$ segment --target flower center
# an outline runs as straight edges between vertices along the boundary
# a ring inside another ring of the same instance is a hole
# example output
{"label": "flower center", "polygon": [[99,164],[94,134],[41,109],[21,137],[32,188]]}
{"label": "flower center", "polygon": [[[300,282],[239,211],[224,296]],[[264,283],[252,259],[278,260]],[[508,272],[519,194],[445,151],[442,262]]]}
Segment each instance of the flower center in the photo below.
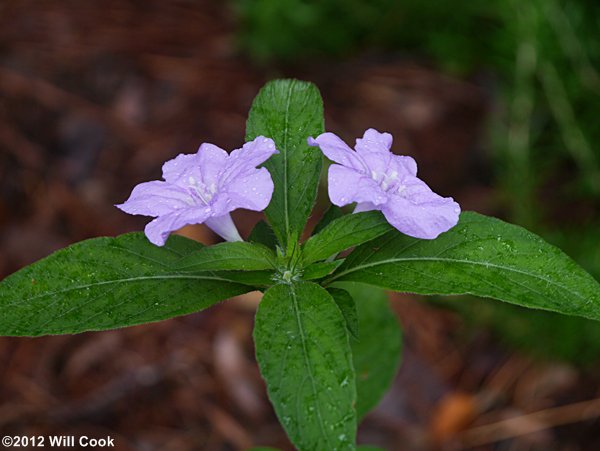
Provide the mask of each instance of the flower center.
{"label": "flower center", "polygon": [[203,205],[208,205],[213,197],[217,190],[215,184],[213,183],[209,186],[197,180],[192,176],[189,176],[188,180],[190,193],[195,200],[199,200]]}
{"label": "flower center", "polygon": [[[371,176],[374,180],[378,182],[383,191],[387,191],[396,187],[397,187],[397,181],[399,180],[398,176],[398,172],[394,170],[389,173],[378,173],[375,171],[371,171]],[[401,193],[405,188],[402,184],[398,188],[398,193]]]}

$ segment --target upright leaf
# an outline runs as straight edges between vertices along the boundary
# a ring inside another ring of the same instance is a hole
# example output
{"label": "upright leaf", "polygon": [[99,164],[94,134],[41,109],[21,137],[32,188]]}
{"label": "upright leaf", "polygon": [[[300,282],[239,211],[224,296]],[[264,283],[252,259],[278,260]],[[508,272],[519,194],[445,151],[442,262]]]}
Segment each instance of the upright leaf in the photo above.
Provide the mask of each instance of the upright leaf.
{"label": "upright leaf", "polygon": [[292,284],[279,284],[266,291],[257,311],[254,333],[257,359],[262,374],[266,381],[269,395],[278,416],[293,443],[301,450],[354,450],[356,427],[356,413],[354,407],[356,388],[350,347],[344,319],[330,295],[318,285],[308,282],[299,282]]}
{"label": "upright leaf", "polygon": [[61,250],[19,271],[0,282],[0,335],[29,336],[75,333],[92,330],[104,330],[161,320],[207,308],[221,300],[250,291],[252,287],[238,283],[230,282],[226,276],[209,273],[184,273],[174,269],[181,259],[203,248],[199,243],[173,235],[164,247],[153,246],[142,233],[133,233],[114,238],[97,238],[81,242]]}
{"label": "upright leaf", "polygon": [[264,221],[260,220],[255,226],[252,230],[248,238],[248,241],[265,245],[270,249],[276,250],[277,246],[277,238],[274,233],[271,227]]}
{"label": "upright leaf", "polygon": [[303,261],[307,264],[320,260],[325,259],[346,249],[373,239],[391,230],[392,229],[383,216],[379,211],[369,211],[355,214],[351,214],[343,216],[332,221],[317,234],[313,236],[305,243],[303,253]]}
{"label": "upright leaf", "polygon": [[426,294],[470,294],[498,299],[527,307],[553,311],[600,320],[600,284],[561,251],[523,228],[492,218],[470,212],[462,214],[458,225],[434,240],[421,240],[408,237],[396,231],[390,232],[374,241],[364,244],[351,253],[328,281],[359,281],[398,291]]}
{"label": "upright leaf", "polygon": [[316,235],[334,220],[339,218],[344,215],[343,209],[335,205],[331,205],[325,212],[315,227],[312,234]]}
{"label": "upright leaf", "polygon": [[318,89],[313,84],[296,80],[276,80],[266,84],[254,100],[247,123],[246,137],[250,140],[261,135],[271,138],[275,141],[279,154],[273,156],[265,164],[271,174],[275,184],[272,200],[265,212],[268,219],[285,251],[289,252],[299,238],[315,201],[323,157],[318,148],[308,146],[306,138],[323,133],[323,105]]}
{"label": "upright leaf", "polygon": [[387,391],[395,376],[400,362],[402,344],[401,329],[395,314],[390,309],[387,295],[383,290],[365,285],[352,283],[339,284],[354,298],[357,310],[359,338],[351,340],[354,367],[356,372],[357,398],[356,408],[359,420],[377,405]]}

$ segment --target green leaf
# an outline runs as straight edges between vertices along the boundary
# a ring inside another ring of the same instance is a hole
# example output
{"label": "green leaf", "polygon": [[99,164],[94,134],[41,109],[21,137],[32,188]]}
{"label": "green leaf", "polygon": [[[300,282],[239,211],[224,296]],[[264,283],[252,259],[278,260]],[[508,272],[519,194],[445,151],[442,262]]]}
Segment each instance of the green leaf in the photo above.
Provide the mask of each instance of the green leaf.
{"label": "green leaf", "polygon": [[200,249],[183,258],[175,265],[175,269],[186,271],[210,271],[233,270],[245,270],[243,271],[273,269],[276,265],[274,252],[262,244],[244,242],[224,242]]}
{"label": "green leaf", "polygon": [[264,221],[260,220],[255,226],[252,230],[248,238],[248,241],[261,244],[266,246],[274,251],[277,249],[277,239],[271,227]]}
{"label": "green leaf", "polygon": [[164,247],[153,246],[142,233],[132,233],[113,238],[97,238],[81,242],[61,250],[17,272],[0,282],[0,335],[25,336],[75,333],[92,330],[104,330],[162,320],[204,309],[224,299],[253,290],[250,286],[230,282],[227,277],[209,273],[183,273],[174,269],[182,258],[204,248],[199,243],[173,235]]}
{"label": "green leaf", "polygon": [[291,284],[278,284],[266,291],[257,311],[254,333],[257,360],[262,374],[266,382],[270,399],[281,422],[293,443],[301,450],[354,450],[356,427],[356,413],[354,409],[356,391],[350,346],[343,316],[327,291],[312,282],[299,282]]}
{"label": "green leaf", "polygon": [[458,225],[434,240],[421,240],[408,237],[398,232],[393,231],[372,242],[359,247],[351,254],[327,282],[349,280],[363,282],[398,291],[425,294],[470,294],[497,299],[527,307],[553,311],[600,320],[600,284],[561,251],[525,229],[499,220],[474,213],[468,212],[462,214]]}
{"label": "green leaf", "polygon": [[279,152],[268,160],[264,166],[270,171],[275,187],[272,199],[265,213],[286,253],[291,253],[303,230],[316,198],[318,183],[323,159],[320,149],[307,145],[307,137],[320,135],[324,131],[322,102],[318,89],[313,84],[296,80],[276,80],[266,84],[254,100],[249,115],[246,132],[247,141],[262,135],[273,139]]}
{"label": "green leaf", "polygon": [[330,223],[319,233],[311,237],[304,245],[303,256],[304,263],[307,264],[327,258],[349,248],[371,240],[393,229],[378,210],[346,215],[334,220]]}
{"label": "green leaf", "polygon": [[275,271],[269,270],[261,270],[259,271],[223,271],[209,272],[213,275],[223,279],[224,280],[241,284],[248,285],[256,289],[269,287],[274,284]]}
{"label": "green leaf", "polygon": [[348,291],[338,288],[328,288],[327,290],[336,303],[344,318],[349,332],[351,333],[353,337],[358,338],[359,330],[357,307],[353,298]]}
{"label": "green leaf", "polygon": [[344,216],[343,209],[335,205],[331,205],[323,215],[315,227],[312,234],[315,235],[325,228],[326,226],[334,220]]}
{"label": "green leaf", "polygon": [[349,292],[355,302],[358,315],[358,324],[359,336],[357,340],[351,340],[353,359],[356,374],[357,396],[357,402],[356,407],[359,420],[377,405],[387,391],[395,376],[400,363],[402,343],[400,326],[395,315],[389,307],[388,296],[383,290],[363,284],[345,283],[339,285]]}
{"label": "green leaf", "polygon": [[331,262],[320,262],[314,263],[310,265],[302,270],[302,280],[314,280],[323,278],[330,274],[338,267],[343,263],[343,259],[339,259]]}

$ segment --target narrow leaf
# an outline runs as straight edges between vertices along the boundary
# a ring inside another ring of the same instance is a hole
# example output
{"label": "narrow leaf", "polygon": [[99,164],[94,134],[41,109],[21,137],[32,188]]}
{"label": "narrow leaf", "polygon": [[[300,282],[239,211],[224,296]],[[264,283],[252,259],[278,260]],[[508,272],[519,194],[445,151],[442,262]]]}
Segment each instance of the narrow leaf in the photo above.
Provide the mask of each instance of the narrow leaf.
{"label": "narrow leaf", "polygon": [[341,312],[345,320],[348,330],[354,338],[358,338],[359,334],[359,328],[357,308],[353,298],[348,291],[338,288],[328,288],[327,290],[336,303]]}
{"label": "narrow leaf", "polygon": [[266,246],[270,249],[275,251],[277,247],[277,239],[271,227],[264,221],[260,220],[255,226],[252,230],[248,238],[248,241],[261,244]]}
{"label": "narrow leaf", "polygon": [[391,227],[380,212],[376,211],[371,211],[346,215],[334,220],[330,223],[319,233],[311,237],[304,245],[303,257],[305,264],[325,259],[342,251],[373,239],[391,230]]}
{"label": "narrow leaf", "polygon": [[462,214],[458,225],[434,240],[418,240],[393,231],[372,242],[359,247],[347,257],[345,261],[329,280],[349,280],[363,282],[398,291],[426,294],[470,294],[497,299],[531,308],[547,310],[600,320],[600,284],[560,250],[524,229],[499,220],[474,213],[468,212]]}
{"label": "narrow leaf", "polygon": [[271,270],[259,270],[257,271],[217,271],[208,273],[227,281],[251,286],[256,289],[259,288],[266,288],[274,284],[275,271]]}
{"label": "narrow leaf", "polygon": [[142,233],[133,233],[114,238],[97,238],[81,242],[61,250],[17,272],[0,282],[0,335],[27,336],[75,333],[92,330],[104,330],[162,320],[204,309],[221,300],[253,290],[250,286],[230,282],[226,277],[210,273],[183,273],[174,269],[180,259],[203,248],[200,244],[182,237],[172,236],[164,247],[153,246]]}
{"label": "narrow leaf", "polygon": [[266,162],[265,166],[270,172],[275,184],[275,188],[271,202],[265,212],[274,231],[285,251],[289,252],[299,238],[315,201],[323,157],[319,149],[307,145],[307,137],[318,135],[323,132],[323,105],[318,89],[313,84],[296,80],[276,80],[266,84],[254,100],[247,123],[246,133],[248,141],[262,135],[273,139],[279,152]]}
{"label": "narrow leaf", "polygon": [[323,215],[315,227],[312,234],[316,235],[334,220],[339,218],[343,216],[344,214],[343,210],[339,206],[331,205]]}
{"label": "narrow leaf", "polygon": [[302,280],[314,280],[323,278],[332,273],[338,267],[343,263],[343,259],[333,261],[329,262],[320,262],[314,263],[303,269],[302,276]]}
{"label": "narrow leaf", "polygon": [[356,420],[354,405],[356,392],[350,347],[343,317],[329,294],[318,285],[308,282],[277,285],[266,291],[257,311],[254,333],[257,359],[262,374],[266,382],[270,399],[281,422],[293,443],[301,450],[351,450],[355,448]]}
{"label": "narrow leaf", "polygon": [[275,255],[270,249],[263,245],[255,243],[243,242],[225,242],[200,249],[196,252],[190,254],[179,261],[176,266],[177,270],[193,271],[250,270],[260,270],[273,269],[275,266]]}
{"label": "narrow leaf", "polygon": [[356,409],[359,420],[377,405],[387,391],[395,376],[400,363],[402,340],[400,326],[395,315],[390,309],[387,295],[383,290],[362,284],[345,283],[340,285],[353,297],[357,309],[359,337],[351,342],[354,366],[356,371],[357,399]]}

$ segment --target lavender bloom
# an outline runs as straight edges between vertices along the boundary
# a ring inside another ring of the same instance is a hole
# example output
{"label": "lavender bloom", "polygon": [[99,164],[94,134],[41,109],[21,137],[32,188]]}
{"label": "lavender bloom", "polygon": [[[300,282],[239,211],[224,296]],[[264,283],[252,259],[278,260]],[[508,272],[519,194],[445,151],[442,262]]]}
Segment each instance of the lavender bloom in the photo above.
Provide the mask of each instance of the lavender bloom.
{"label": "lavender bloom", "polygon": [[153,181],[141,183],[134,188],[128,200],[122,204],[116,206],[123,211],[130,214],[156,217],[145,228],[145,234],[152,243],[162,247],[170,233],[186,225],[203,223],[228,241],[238,241],[242,240],[230,216],[231,211],[240,208],[258,211],[264,210],[270,202],[274,187],[271,176],[266,168],[255,168],[277,152],[273,140],[261,136],[230,153],[214,145],[206,143],[202,144],[196,154],[181,154],[163,165],[163,177],[165,181]]}
{"label": "lavender bloom", "polygon": [[358,203],[354,212],[373,210],[380,210],[390,224],[404,234],[418,238],[433,239],[457,224],[461,208],[453,199],[439,196],[417,177],[417,165],[412,157],[394,155],[390,150],[392,143],[392,136],[388,133],[380,133],[373,129],[367,129],[362,139],[356,139],[355,152],[333,133],[324,133],[315,138],[309,138],[308,143],[313,146],[319,146],[326,157],[336,163],[330,166],[328,177],[328,189],[331,202],[340,207],[354,202]]}

